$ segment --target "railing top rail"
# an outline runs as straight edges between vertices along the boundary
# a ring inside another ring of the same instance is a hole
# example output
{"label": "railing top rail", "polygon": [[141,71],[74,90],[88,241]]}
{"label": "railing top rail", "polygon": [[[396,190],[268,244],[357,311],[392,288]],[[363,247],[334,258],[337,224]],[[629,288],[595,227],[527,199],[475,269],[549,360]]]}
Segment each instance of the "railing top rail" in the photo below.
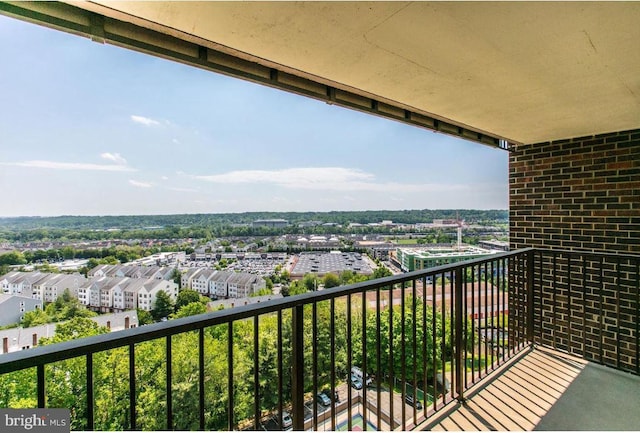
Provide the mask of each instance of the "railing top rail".
{"label": "railing top rail", "polygon": [[183,318],[95,336],[0,355],[0,374],[51,363],[80,356],[143,342],[187,332],[293,308],[302,305],[308,305],[318,302],[392,286],[409,281],[424,279],[457,269],[485,263],[526,253],[534,249],[528,248],[515,251],[495,254],[487,257],[460,262],[354,284],[268,301],[263,303],[247,305]]}

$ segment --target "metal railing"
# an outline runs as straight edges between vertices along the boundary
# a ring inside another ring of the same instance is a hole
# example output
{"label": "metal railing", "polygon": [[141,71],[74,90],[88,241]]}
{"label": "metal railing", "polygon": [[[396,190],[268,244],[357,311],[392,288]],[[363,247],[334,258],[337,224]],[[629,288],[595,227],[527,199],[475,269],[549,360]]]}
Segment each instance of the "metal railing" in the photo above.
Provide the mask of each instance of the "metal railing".
{"label": "metal railing", "polygon": [[638,375],[640,370],[640,256],[630,255],[554,250],[535,250],[534,257],[535,316],[532,341],[585,359]]}
{"label": "metal railing", "polygon": [[[368,429],[412,429],[453,400],[463,400],[465,391],[528,345],[534,333],[534,262],[534,250],[527,249],[360,283],[136,328],[0,355],[0,405],[11,407],[31,401],[39,407],[70,407],[74,430],[186,430],[287,429],[286,411],[290,412],[294,429],[352,429],[358,422]],[[322,406],[317,395],[324,391],[333,403]],[[351,377],[354,366],[364,373],[359,377]]]}

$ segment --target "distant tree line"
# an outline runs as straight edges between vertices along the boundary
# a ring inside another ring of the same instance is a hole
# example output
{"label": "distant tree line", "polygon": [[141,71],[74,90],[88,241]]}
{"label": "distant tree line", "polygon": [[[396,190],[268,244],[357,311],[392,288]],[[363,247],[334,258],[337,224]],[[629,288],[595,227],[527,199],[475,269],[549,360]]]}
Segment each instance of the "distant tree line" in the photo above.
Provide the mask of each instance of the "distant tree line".
{"label": "distant tree line", "polygon": [[[345,226],[351,223],[369,224],[391,219],[394,223],[409,224],[430,222],[434,219],[454,219],[458,217],[469,223],[508,221],[508,210],[426,210],[311,212],[259,212],[216,214],[148,215],[130,216],[76,216],[0,218],[0,240],[27,242],[50,240],[72,241],[77,240],[138,239],[184,239],[188,238],[209,239],[216,237],[239,236],[272,236],[286,233],[297,234],[309,233],[320,234],[340,234],[343,229],[321,225],[327,223]],[[286,219],[291,225],[283,228],[261,227],[253,227],[250,223],[260,219]],[[388,227],[373,227],[365,226],[355,229],[349,229],[349,233],[383,233],[391,231]],[[300,228],[299,223],[317,221],[319,225]]]}

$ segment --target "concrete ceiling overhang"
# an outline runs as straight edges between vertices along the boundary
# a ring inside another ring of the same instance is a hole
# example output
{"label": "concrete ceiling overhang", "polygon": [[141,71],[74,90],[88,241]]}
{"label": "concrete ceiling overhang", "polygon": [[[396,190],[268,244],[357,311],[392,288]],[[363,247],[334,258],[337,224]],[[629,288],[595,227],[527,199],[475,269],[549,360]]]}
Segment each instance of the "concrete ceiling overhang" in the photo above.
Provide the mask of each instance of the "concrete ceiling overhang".
{"label": "concrete ceiling overhang", "polygon": [[640,128],[640,2],[129,2],[93,1],[68,3],[81,9],[206,46],[250,61],[381,101],[405,110],[404,118],[421,113],[465,129],[518,143],[532,143]]}

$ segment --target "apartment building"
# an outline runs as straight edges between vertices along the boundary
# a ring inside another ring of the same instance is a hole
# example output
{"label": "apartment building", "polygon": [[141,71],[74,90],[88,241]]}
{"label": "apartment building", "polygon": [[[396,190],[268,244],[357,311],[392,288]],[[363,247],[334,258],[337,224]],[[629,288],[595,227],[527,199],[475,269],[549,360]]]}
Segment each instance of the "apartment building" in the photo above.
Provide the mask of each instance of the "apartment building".
{"label": "apartment building", "polygon": [[200,269],[198,273],[193,276],[190,280],[190,288],[198,292],[203,295],[208,296],[210,293],[209,286],[209,282],[214,275],[215,275],[217,271],[213,269]]}
{"label": "apartment building", "polygon": [[26,312],[32,311],[38,309],[42,309],[42,301],[28,296],[0,294],[0,327],[11,325],[21,322]]}
{"label": "apartment building", "polygon": [[168,280],[172,278],[174,270],[174,268],[157,266],[136,266],[114,265],[98,265],[87,273],[88,277],[110,277],[154,279],[161,279]]}
{"label": "apartment building", "polygon": [[139,308],[146,311],[153,309],[156,297],[159,291],[165,291],[175,301],[178,290],[177,284],[172,281],[153,279],[146,279],[123,277],[101,277],[89,281],[78,290],[78,300],[92,310],[103,312],[116,312]]}
{"label": "apartment building", "polygon": [[219,299],[229,297],[228,290],[228,280],[236,273],[227,271],[219,271],[210,278],[209,284],[209,293],[215,296]]}
{"label": "apartment building", "polygon": [[265,280],[257,275],[245,273],[235,273],[227,280],[228,294],[228,298],[245,298],[265,287]]}

